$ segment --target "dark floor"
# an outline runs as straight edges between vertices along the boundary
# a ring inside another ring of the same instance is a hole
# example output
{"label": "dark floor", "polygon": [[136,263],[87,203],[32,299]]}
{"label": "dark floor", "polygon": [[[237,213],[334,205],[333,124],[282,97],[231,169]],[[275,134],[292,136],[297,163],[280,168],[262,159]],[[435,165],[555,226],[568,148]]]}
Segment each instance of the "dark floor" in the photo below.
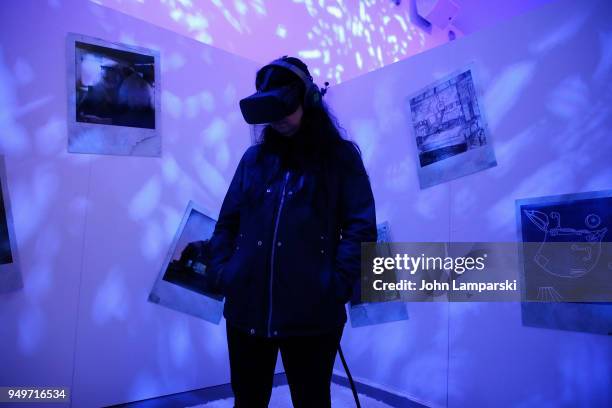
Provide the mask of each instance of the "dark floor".
{"label": "dark floor", "polygon": [[[118,407],[141,408],[182,408],[221,399],[232,397],[232,392],[229,383],[217,386],[210,387],[139,401],[125,404],[113,405],[112,408]],[[427,408],[426,406],[397,395],[355,381],[357,391],[361,394],[366,395],[383,402],[391,406],[401,408]],[[332,380],[336,384],[347,387],[350,387],[348,380],[344,377],[334,374]],[[274,386],[286,385],[287,381],[284,373],[275,374],[274,381]]]}

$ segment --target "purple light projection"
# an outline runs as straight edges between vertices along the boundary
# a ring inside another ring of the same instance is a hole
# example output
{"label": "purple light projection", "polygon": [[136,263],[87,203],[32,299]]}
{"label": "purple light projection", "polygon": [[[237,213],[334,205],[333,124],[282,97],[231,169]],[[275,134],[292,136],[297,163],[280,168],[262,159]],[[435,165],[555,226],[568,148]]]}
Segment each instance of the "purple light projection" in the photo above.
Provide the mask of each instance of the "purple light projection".
{"label": "purple light projection", "polygon": [[[296,55],[308,64],[315,81],[338,83],[448,42],[448,28],[443,30],[430,25],[418,18],[407,1],[397,6],[391,1],[377,0],[350,1],[298,0],[278,2],[259,0],[225,2],[214,0],[209,2],[185,0],[179,1],[171,0],[145,3],[129,0],[91,0],[96,3],[126,13],[210,45],[221,48],[255,61],[266,63],[282,55],[289,54]],[[451,27],[457,38],[462,36],[461,29]]]}

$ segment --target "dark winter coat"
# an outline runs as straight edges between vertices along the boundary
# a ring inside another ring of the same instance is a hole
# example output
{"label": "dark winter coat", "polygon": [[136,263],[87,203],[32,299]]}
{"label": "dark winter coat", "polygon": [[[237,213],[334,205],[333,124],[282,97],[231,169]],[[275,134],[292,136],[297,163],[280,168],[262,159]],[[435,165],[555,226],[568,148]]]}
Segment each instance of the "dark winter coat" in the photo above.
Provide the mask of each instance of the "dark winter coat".
{"label": "dark winter coat", "polygon": [[[273,337],[322,333],[344,325],[347,319],[345,305],[359,284],[361,242],[376,242],[375,204],[369,179],[358,151],[351,142],[343,140],[337,143],[330,172],[323,184],[308,167],[292,167],[285,164],[281,155],[263,150],[262,144],[250,146],[241,158],[223,202],[210,244],[212,256],[207,271],[225,297],[224,314],[227,322],[254,335]],[[329,192],[328,196],[319,194],[325,186]]]}

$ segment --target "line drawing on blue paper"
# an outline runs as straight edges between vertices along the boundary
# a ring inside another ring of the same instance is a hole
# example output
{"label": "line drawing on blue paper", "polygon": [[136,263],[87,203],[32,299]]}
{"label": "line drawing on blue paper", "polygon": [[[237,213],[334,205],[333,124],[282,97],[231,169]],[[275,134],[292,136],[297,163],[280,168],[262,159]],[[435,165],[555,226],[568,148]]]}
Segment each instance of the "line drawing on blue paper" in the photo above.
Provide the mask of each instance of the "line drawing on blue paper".
{"label": "line drawing on blue paper", "polygon": [[[595,230],[582,228],[562,227],[560,213],[556,211],[550,212],[550,216],[544,212],[536,210],[523,210],[527,218],[540,230],[545,233],[542,241],[533,259],[538,266],[550,274],[562,278],[581,278],[590,272],[597,264],[600,258],[602,250],[601,243],[608,229],[605,227]],[[558,251],[546,243],[565,242],[571,243],[568,247],[570,253],[563,257],[558,256]],[[591,213],[585,217],[585,225],[589,228],[597,228],[601,223],[601,218],[596,214]],[[551,226],[551,219],[556,221],[556,225]]]}
{"label": "line drawing on blue paper", "polygon": [[556,302],[560,302],[563,298],[555,288],[551,286],[544,287],[539,287],[538,292],[537,299],[541,301]]}

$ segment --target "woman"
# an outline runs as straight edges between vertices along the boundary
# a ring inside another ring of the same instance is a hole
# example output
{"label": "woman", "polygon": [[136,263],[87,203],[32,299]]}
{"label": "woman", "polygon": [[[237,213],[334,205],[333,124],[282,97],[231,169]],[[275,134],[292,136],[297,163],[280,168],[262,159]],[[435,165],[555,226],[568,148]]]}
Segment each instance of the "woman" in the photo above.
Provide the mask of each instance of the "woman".
{"label": "woman", "polygon": [[[277,116],[276,120],[268,120],[260,141],[247,149],[240,161],[222,205],[210,244],[212,256],[207,270],[217,288],[227,298],[224,306],[232,384],[236,407],[267,407],[271,394],[272,382],[277,355],[280,349],[294,407],[329,407],[331,374],[346,318],[345,305],[359,286],[361,242],[376,242],[375,205],[368,176],[356,145],[343,139],[304,63],[296,58],[284,57],[260,69],[256,76],[256,93],[240,103],[246,122],[255,123],[253,119]],[[290,113],[283,117],[277,115],[284,110]]]}

